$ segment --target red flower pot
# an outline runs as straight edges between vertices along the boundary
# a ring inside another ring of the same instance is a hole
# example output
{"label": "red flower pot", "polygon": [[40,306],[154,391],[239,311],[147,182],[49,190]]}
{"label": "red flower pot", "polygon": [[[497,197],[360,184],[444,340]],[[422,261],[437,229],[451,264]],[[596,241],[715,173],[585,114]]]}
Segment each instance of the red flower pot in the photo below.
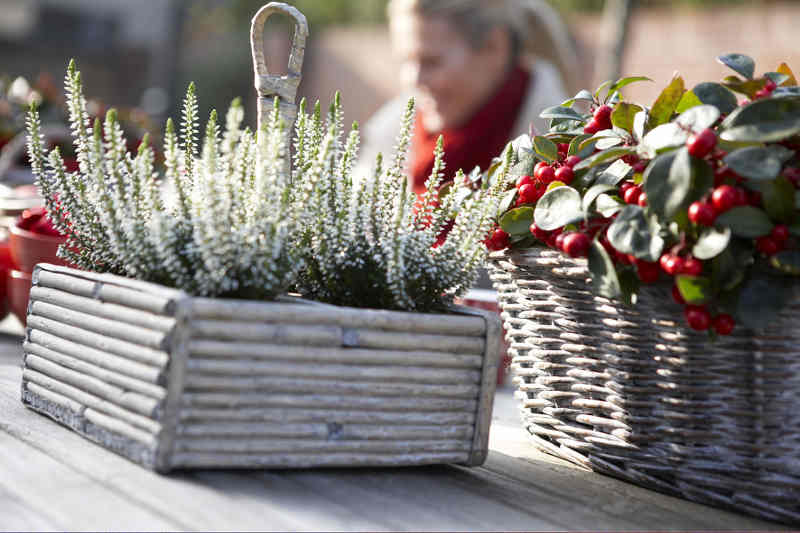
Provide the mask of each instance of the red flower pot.
{"label": "red flower pot", "polygon": [[8,307],[12,313],[16,316],[23,325],[26,325],[27,310],[30,290],[32,285],[32,278],[30,273],[23,272],[16,270],[9,270],[6,284]]}
{"label": "red flower pot", "polygon": [[10,235],[10,245],[11,257],[15,265],[19,270],[30,273],[37,263],[48,263],[60,265],[66,265],[65,261],[57,257],[58,246],[66,241],[66,237],[59,237],[36,233],[12,225],[9,229]]}

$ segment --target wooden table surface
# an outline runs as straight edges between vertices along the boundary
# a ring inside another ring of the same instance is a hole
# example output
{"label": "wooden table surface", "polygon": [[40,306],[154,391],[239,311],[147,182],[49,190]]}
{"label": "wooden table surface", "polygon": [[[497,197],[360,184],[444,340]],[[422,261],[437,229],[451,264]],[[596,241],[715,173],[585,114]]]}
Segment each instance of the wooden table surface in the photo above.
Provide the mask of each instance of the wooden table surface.
{"label": "wooden table surface", "polygon": [[24,408],[20,401],[21,328],[14,318],[5,320],[0,329],[0,377],[0,531],[83,530],[350,531],[461,530],[764,530],[787,529],[775,524],[669,497],[581,469],[533,450],[517,420],[510,388],[499,389],[492,423],[488,461],[481,467],[440,466],[390,469],[236,470],[182,471],[165,476],[152,473],[92,443],[43,416]]}

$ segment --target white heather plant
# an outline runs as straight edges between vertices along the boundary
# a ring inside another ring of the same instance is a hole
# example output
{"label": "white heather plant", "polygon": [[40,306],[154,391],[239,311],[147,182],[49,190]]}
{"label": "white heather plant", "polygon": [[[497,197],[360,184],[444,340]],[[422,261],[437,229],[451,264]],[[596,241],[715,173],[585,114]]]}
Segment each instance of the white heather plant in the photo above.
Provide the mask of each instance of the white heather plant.
{"label": "white heather plant", "polygon": [[[80,74],[72,61],[65,77],[71,127],[79,164],[78,172],[66,172],[57,148],[46,155],[37,111],[33,108],[28,115],[29,147],[33,170],[54,226],[69,237],[59,255],[80,268],[118,274],[180,288],[197,295],[220,295],[264,299],[272,298],[284,291],[294,280],[302,261],[298,249],[288,244],[308,215],[303,206],[292,206],[290,167],[286,146],[286,129],[276,109],[259,136],[242,127],[243,109],[236,100],[228,111],[224,134],[220,134],[215,110],[206,125],[202,146],[197,146],[198,122],[194,85],[190,85],[185,99],[180,134],[168,120],[164,140],[165,172],[157,172],[154,151],[145,139],[134,158],[128,151],[114,110],[109,111],[102,125],[98,119],[91,125],[82,91]],[[174,190],[174,194],[165,194],[164,180]],[[298,157],[308,159],[311,155],[302,153]]]}
{"label": "white heather plant", "polygon": [[[357,154],[359,139],[356,123],[345,141],[340,100],[338,93],[327,116],[325,136],[321,136],[319,103],[310,116],[302,103],[296,126],[294,179],[302,182],[305,176],[313,176],[302,189],[298,187],[293,192],[304,195],[297,202],[311,204],[314,218],[298,233],[297,246],[304,254],[305,267],[299,274],[298,291],[311,298],[339,305],[419,311],[438,310],[473,284],[488,253],[483,241],[492,227],[500,192],[505,189],[511,152],[510,145],[504,163],[479,185],[459,171],[452,185],[439,193],[443,180],[442,146],[440,138],[432,173],[426,184],[427,191],[419,201],[408,187],[404,169],[413,120],[414,102],[410,100],[403,120],[393,163],[384,170],[380,155],[371,179],[353,180],[352,166]],[[451,226],[445,238],[443,232]]]}

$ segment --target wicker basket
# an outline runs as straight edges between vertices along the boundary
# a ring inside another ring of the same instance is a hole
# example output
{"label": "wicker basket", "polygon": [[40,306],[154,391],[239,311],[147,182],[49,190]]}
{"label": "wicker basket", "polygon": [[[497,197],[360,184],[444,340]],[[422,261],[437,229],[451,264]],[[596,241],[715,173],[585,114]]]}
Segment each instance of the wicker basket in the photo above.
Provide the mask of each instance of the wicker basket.
{"label": "wicker basket", "polygon": [[762,336],[740,329],[712,344],[706,334],[698,334],[685,327],[681,307],[671,301],[666,283],[647,287],[634,308],[591,294],[585,260],[574,260],[552,250],[538,248],[523,252],[495,253],[492,257],[492,276],[497,288],[515,371],[523,423],[538,448],[579,465],[656,490],[774,520],[800,524],[800,368],[800,330],[796,326],[800,302],[789,305]]}
{"label": "wicker basket", "polygon": [[456,314],[426,314],[345,308],[303,301],[262,302],[191,297],[181,291],[111,275],[86,272],[50,265],[38,265],[33,276],[23,363],[22,400],[29,407],[51,417],[100,444],[150,468],[163,472],[174,468],[219,467],[401,466],[442,463],[481,464],[486,456],[501,337],[500,319],[495,313],[458,307]]}

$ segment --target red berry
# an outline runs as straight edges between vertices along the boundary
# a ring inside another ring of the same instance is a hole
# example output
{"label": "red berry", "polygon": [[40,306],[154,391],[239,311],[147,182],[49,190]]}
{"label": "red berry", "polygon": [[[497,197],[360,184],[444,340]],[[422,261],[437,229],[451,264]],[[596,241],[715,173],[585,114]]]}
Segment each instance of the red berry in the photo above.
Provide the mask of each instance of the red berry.
{"label": "red berry", "polygon": [[569,233],[559,233],[555,238],[554,244],[557,249],[564,251],[564,242]]}
{"label": "red berry", "polygon": [[709,154],[716,145],[717,141],[716,133],[712,129],[708,128],[698,133],[691,135],[686,144],[691,155],[698,158],[703,158]]}
{"label": "red berry", "polygon": [[594,134],[603,129],[599,123],[593,118],[585,125],[583,131],[587,134]]}
{"label": "red berry", "polygon": [[516,183],[516,187],[519,189],[522,186],[527,184],[531,185],[535,183],[534,177],[527,175],[519,177]]}
{"label": "red berry", "polygon": [[800,168],[796,167],[788,167],[784,169],[783,174],[796,188],[800,185]]}
{"label": "red berry", "polygon": [[684,267],[684,260],[679,256],[672,254],[663,254],[661,257],[659,262],[663,270],[669,275],[675,275],[681,273]]}
{"label": "red berry", "polygon": [[548,165],[541,168],[538,177],[542,182],[547,183],[551,182],[555,180],[555,171],[553,167]]}
{"label": "red berry", "polygon": [[765,89],[767,88],[762,88],[757,91],[754,95],[753,99],[761,99],[766,98],[770,96],[772,91]]}
{"label": "red berry", "polygon": [[531,232],[536,238],[542,242],[546,243],[550,236],[551,232],[542,229],[535,225],[535,223],[530,226]]}
{"label": "red berry", "polygon": [[642,192],[639,197],[637,203],[638,205],[642,207],[646,207],[648,204],[647,196],[646,193]]}
{"label": "red berry", "polygon": [[510,235],[500,228],[497,228],[493,233],[491,239],[495,246],[497,250],[501,250],[507,248],[510,243]]}
{"label": "red berry", "polygon": [[519,189],[519,198],[522,203],[535,203],[538,199],[538,194],[536,188],[534,184],[523,184]]}
{"label": "red berry", "polygon": [[678,273],[690,276],[698,276],[702,274],[703,268],[703,262],[693,257],[688,257],[684,259],[683,258],[683,262],[680,266]]}
{"label": "red berry", "polygon": [[581,160],[581,158],[576,155],[571,155],[566,158],[564,162],[565,166],[572,168],[573,167],[578,164]]}
{"label": "red berry", "polygon": [[771,237],[780,243],[785,242],[789,238],[790,234],[788,226],[784,224],[776,224],[773,229],[770,235]]}
{"label": "red berry", "polygon": [[637,276],[644,283],[653,283],[658,280],[660,272],[659,264],[655,262],[642,261],[640,260],[636,262]]}
{"label": "red berry", "polygon": [[624,181],[619,185],[620,192],[623,196],[624,195],[626,191],[635,185],[633,182],[629,181]]}
{"label": "red berry", "polygon": [[534,174],[533,174],[535,178],[539,178],[540,173],[542,169],[549,166],[549,164],[548,163],[544,161],[540,161],[535,165],[534,170]]}
{"label": "red berry", "polygon": [[643,173],[646,169],[648,165],[648,161],[644,160],[640,160],[635,163],[632,165],[634,173]]}
{"label": "red berry", "polygon": [[565,154],[568,152],[569,148],[569,143],[558,143],[557,148],[559,153],[561,154]]}
{"label": "red berry", "polygon": [[574,173],[571,167],[567,166],[562,166],[555,171],[555,179],[562,182],[566,184],[570,184],[574,177]]}
{"label": "red berry", "polygon": [[777,88],[777,84],[771,79],[768,79],[764,87],[764,89],[765,89],[771,92],[772,91]]}
{"label": "red berry", "polygon": [[698,331],[707,330],[711,324],[711,318],[709,312],[703,306],[687,305],[684,312],[686,320],[691,328]]}
{"label": "red berry", "polygon": [[639,198],[642,193],[641,187],[635,185],[626,190],[623,196],[624,201],[629,204],[634,204],[638,203]]}
{"label": "red berry", "polygon": [[722,313],[713,319],[713,326],[716,332],[721,335],[729,335],[733,330],[735,326],[735,321],[733,317],[728,314]]}
{"label": "red berry", "polygon": [[767,256],[771,256],[777,253],[782,247],[782,243],[778,242],[778,240],[771,236],[764,236],[756,239],[756,246],[758,250],[762,253]]}
{"label": "red berry", "polygon": [[711,199],[712,205],[717,215],[730,209],[735,206],[739,195],[735,187],[728,185],[721,185],[712,191]]}
{"label": "red berry", "polygon": [[591,243],[591,239],[587,234],[580,232],[568,233],[563,242],[563,249],[569,256],[574,258],[587,256]]}
{"label": "red berry", "polygon": [[740,187],[734,187],[736,193],[735,206],[742,206],[747,205],[749,200],[748,195],[746,190]]}
{"label": "red berry", "polygon": [[673,285],[672,290],[672,297],[675,302],[679,304],[683,305],[686,303],[677,285]]}
{"label": "red berry", "polygon": [[605,105],[601,105],[594,110],[593,114],[593,118],[598,124],[602,126],[607,126],[600,129],[610,129],[611,125],[611,115],[613,111],[612,107]]}
{"label": "red berry", "polygon": [[714,210],[711,205],[700,202],[694,202],[689,206],[688,213],[689,220],[697,225],[710,226],[714,223],[715,215]]}

